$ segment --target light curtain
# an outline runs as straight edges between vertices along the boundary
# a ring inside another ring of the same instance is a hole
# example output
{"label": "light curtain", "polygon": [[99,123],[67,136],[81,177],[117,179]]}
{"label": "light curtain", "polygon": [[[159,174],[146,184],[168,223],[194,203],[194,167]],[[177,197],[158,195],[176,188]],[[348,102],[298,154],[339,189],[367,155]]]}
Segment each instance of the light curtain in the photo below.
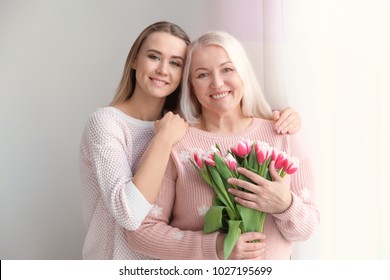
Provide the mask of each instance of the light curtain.
{"label": "light curtain", "polygon": [[390,259],[390,182],[389,177],[390,139],[390,3],[386,0],[377,0],[355,1],[263,0],[264,49],[264,89],[273,107],[284,107],[289,103],[301,113],[303,126],[302,132],[313,159],[317,180],[317,198],[321,215],[320,228],[310,240],[299,244],[294,251],[293,259]]}

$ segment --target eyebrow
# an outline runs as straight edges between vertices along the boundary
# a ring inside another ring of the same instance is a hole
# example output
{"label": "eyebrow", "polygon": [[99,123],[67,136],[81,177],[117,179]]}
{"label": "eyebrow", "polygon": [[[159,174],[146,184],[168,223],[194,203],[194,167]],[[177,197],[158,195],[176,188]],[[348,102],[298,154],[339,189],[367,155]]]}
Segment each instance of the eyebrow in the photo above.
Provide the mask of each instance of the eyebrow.
{"label": "eyebrow", "polygon": [[[233,64],[230,60],[225,62],[224,62],[219,65],[219,67],[221,67],[225,65],[231,63],[229,64]],[[208,69],[204,67],[200,67],[196,69],[195,68],[194,72],[201,70],[206,70]]]}
{"label": "eyebrow", "polygon": [[[163,54],[162,52],[155,49],[151,49],[144,51],[147,53],[156,53],[160,55],[164,55]],[[184,63],[184,58],[180,56],[177,56],[174,55],[170,57],[174,59],[179,59],[183,61]]]}

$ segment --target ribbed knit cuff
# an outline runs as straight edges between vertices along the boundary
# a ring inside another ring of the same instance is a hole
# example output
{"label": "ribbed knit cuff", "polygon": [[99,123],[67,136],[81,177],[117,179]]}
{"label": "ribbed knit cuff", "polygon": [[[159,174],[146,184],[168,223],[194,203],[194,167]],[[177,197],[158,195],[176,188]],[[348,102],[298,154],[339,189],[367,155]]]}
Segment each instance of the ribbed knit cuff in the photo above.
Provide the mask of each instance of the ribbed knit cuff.
{"label": "ribbed knit cuff", "polygon": [[[133,217],[138,220],[138,226],[141,224],[144,219],[148,214],[152,208],[154,204],[150,204],[134,184],[131,180],[125,187],[124,190],[125,195],[127,204]],[[136,228],[132,229],[128,229],[131,230],[135,230]]]}
{"label": "ribbed knit cuff", "polygon": [[205,234],[203,236],[202,244],[204,259],[209,260],[219,260],[217,253],[216,243],[217,237],[219,234],[219,232],[213,232],[215,233]]}
{"label": "ribbed knit cuff", "polygon": [[297,195],[292,192],[292,202],[290,206],[287,210],[282,213],[277,214],[273,214],[274,217],[280,220],[284,221],[291,220],[296,214],[301,212],[302,210],[301,211],[302,206],[300,200],[297,196]]}

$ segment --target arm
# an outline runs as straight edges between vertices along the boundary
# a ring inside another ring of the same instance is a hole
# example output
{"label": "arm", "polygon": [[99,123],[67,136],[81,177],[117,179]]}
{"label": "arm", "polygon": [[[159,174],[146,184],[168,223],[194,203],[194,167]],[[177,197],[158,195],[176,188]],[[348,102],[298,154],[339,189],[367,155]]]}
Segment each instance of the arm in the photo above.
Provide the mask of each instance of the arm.
{"label": "arm", "polygon": [[85,210],[85,217],[87,224],[91,221],[96,211],[100,207],[99,204],[103,202],[105,207],[118,224],[127,229],[133,229],[139,227],[143,219],[150,210],[152,206],[135,187],[131,179],[133,175],[131,169],[130,163],[133,155],[131,137],[126,137],[124,129],[125,125],[116,115],[109,111],[103,109],[95,112],[88,120],[81,144],[81,178],[84,186],[86,202],[84,204]]}
{"label": "arm", "polygon": [[[215,232],[210,234],[206,234],[201,230],[182,230],[169,224],[171,220],[174,204],[181,199],[176,193],[176,189],[187,187],[187,192],[192,193],[191,184],[183,185],[177,185],[176,165],[171,159],[167,167],[167,171],[159,194],[154,207],[139,229],[135,231],[126,231],[128,242],[131,248],[141,253],[157,259],[223,259],[223,243],[226,235]],[[260,233],[248,233],[241,236],[237,245],[230,257],[232,259],[253,259],[262,257],[264,250],[265,243],[253,243],[247,242],[253,240],[260,240],[264,239],[264,234]],[[190,228],[191,217],[188,217],[187,223]],[[193,184],[194,188],[198,185]]]}
{"label": "arm", "polygon": [[313,233],[317,227],[320,219],[315,200],[316,195],[314,174],[309,156],[305,150],[302,140],[298,133],[290,136],[291,137],[290,146],[290,154],[299,158],[299,170],[291,176],[291,183],[290,188],[292,200],[290,207],[284,212],[277,214],[273,214],[277,226],[285,238],[292,241],[303,241],[309,238]]}
{"label": "arm", "polygon": [[232,188],[228,191],[236,196],[237,202],[247,207],[256,209],[273,215],[276,224],[279,230],[285,238],[291,241],[299,241],[306,240],[314,231],[319,221],[319,215],[314,202],[314,181],[310,163],[308,158],[303,151],[303,146],[298,138],[295,134],[291,142],[291,155],[298,157],[300,160],[300,166],[298,172],[292,175],[281,178],[276,171],[272,161],[270,165],[270,171],[273,181],[270,181],[248,170],[241,168],[239,172],[250,179],[255,183],[252,183],[232,178],[228,182],[248,190],[248,192],[239,191]]}
{"label": "arm", "polygon": [[[218,259],[216,251],[216,242],[218,234],[217,232],[210,234],[205,234],[201,231],[180,230],[179,228],[170,226],[169,223],[175,199],[176,182],[174,178],[169,178],[166,176],[163,181],[159,194],[156,200],[154,208],[146,218],[139,229],[135,231],[127,231],[127,240],[132,249],[156,259]],[[171,172],[174,168],[174,163],[170,160],[167,167],[167,173]]]}
{"label": "arm", "polygon": [[[155,135],[150,143],[142,161],[138,169],[133,178],[134,184],[150,203],[154,203],[161,185],[172,146],[183,137],[187,129],[188,125],[179,115],[175,115],[171,112],[168,112],[163,118],[155,123]],[[150,176],[150,171],[153,171],[153,176]]]}
{"label": "arm", "polygon": [[[128,130],[125,121],[109,111],[105,110],[99,110],[89,119],[82,142],[81,156],[82,174],[81,174],[83,182],[93,195],[97,192],[96,197],[101,197],[107,209],[118,224],[127,229],[132,230],[138,228],[143,220],[152,208],[151,204],[148,200],[153,200],[153,195],[148,195],[144,189],[138,189],[133,180],[133,176],[131,162],[136,162],[138,159],[132,159],[136,147]],[[149,159],[161,152],[158,148],[161,143],[168,143],[163,140],[167,133],[163,133],[164,129],[156,129],[157,131],[154,141],[155,145],[147,152]],[[150,180],[149,188],[157,192],[162,182],[154,182]],[[94,212],[96,205],[99,201],[88,202],[89,211],[87,215]],[[165,162],[161,161],[154,161],[161,165],[161,169],[165,168]],[[165,153],[169,154],[169,147],[163,147]],[[147,169],[149,165],[144,163],[143,168]],[[146,186],[141,179],[140,186]],[[86,218],[90,220],[91,216]]]}

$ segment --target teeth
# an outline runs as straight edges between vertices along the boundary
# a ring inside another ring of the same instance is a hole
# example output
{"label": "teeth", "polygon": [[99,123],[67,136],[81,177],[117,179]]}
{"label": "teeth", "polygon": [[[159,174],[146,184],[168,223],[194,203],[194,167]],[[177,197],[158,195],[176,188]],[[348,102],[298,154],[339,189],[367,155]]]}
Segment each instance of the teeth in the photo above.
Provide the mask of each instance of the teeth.
{"label": "teeth", "polygon": [[169,83],[166,83],[166,82],[154,79],[153,78],[153,82],[159,85],[165,85]]}
{"label": "teeth", "polygon": [[214,99],[219,99],[224,97],[228,95],[230,93],[227,92],[222,93],[217,95],[214,95],[210,96]]}

